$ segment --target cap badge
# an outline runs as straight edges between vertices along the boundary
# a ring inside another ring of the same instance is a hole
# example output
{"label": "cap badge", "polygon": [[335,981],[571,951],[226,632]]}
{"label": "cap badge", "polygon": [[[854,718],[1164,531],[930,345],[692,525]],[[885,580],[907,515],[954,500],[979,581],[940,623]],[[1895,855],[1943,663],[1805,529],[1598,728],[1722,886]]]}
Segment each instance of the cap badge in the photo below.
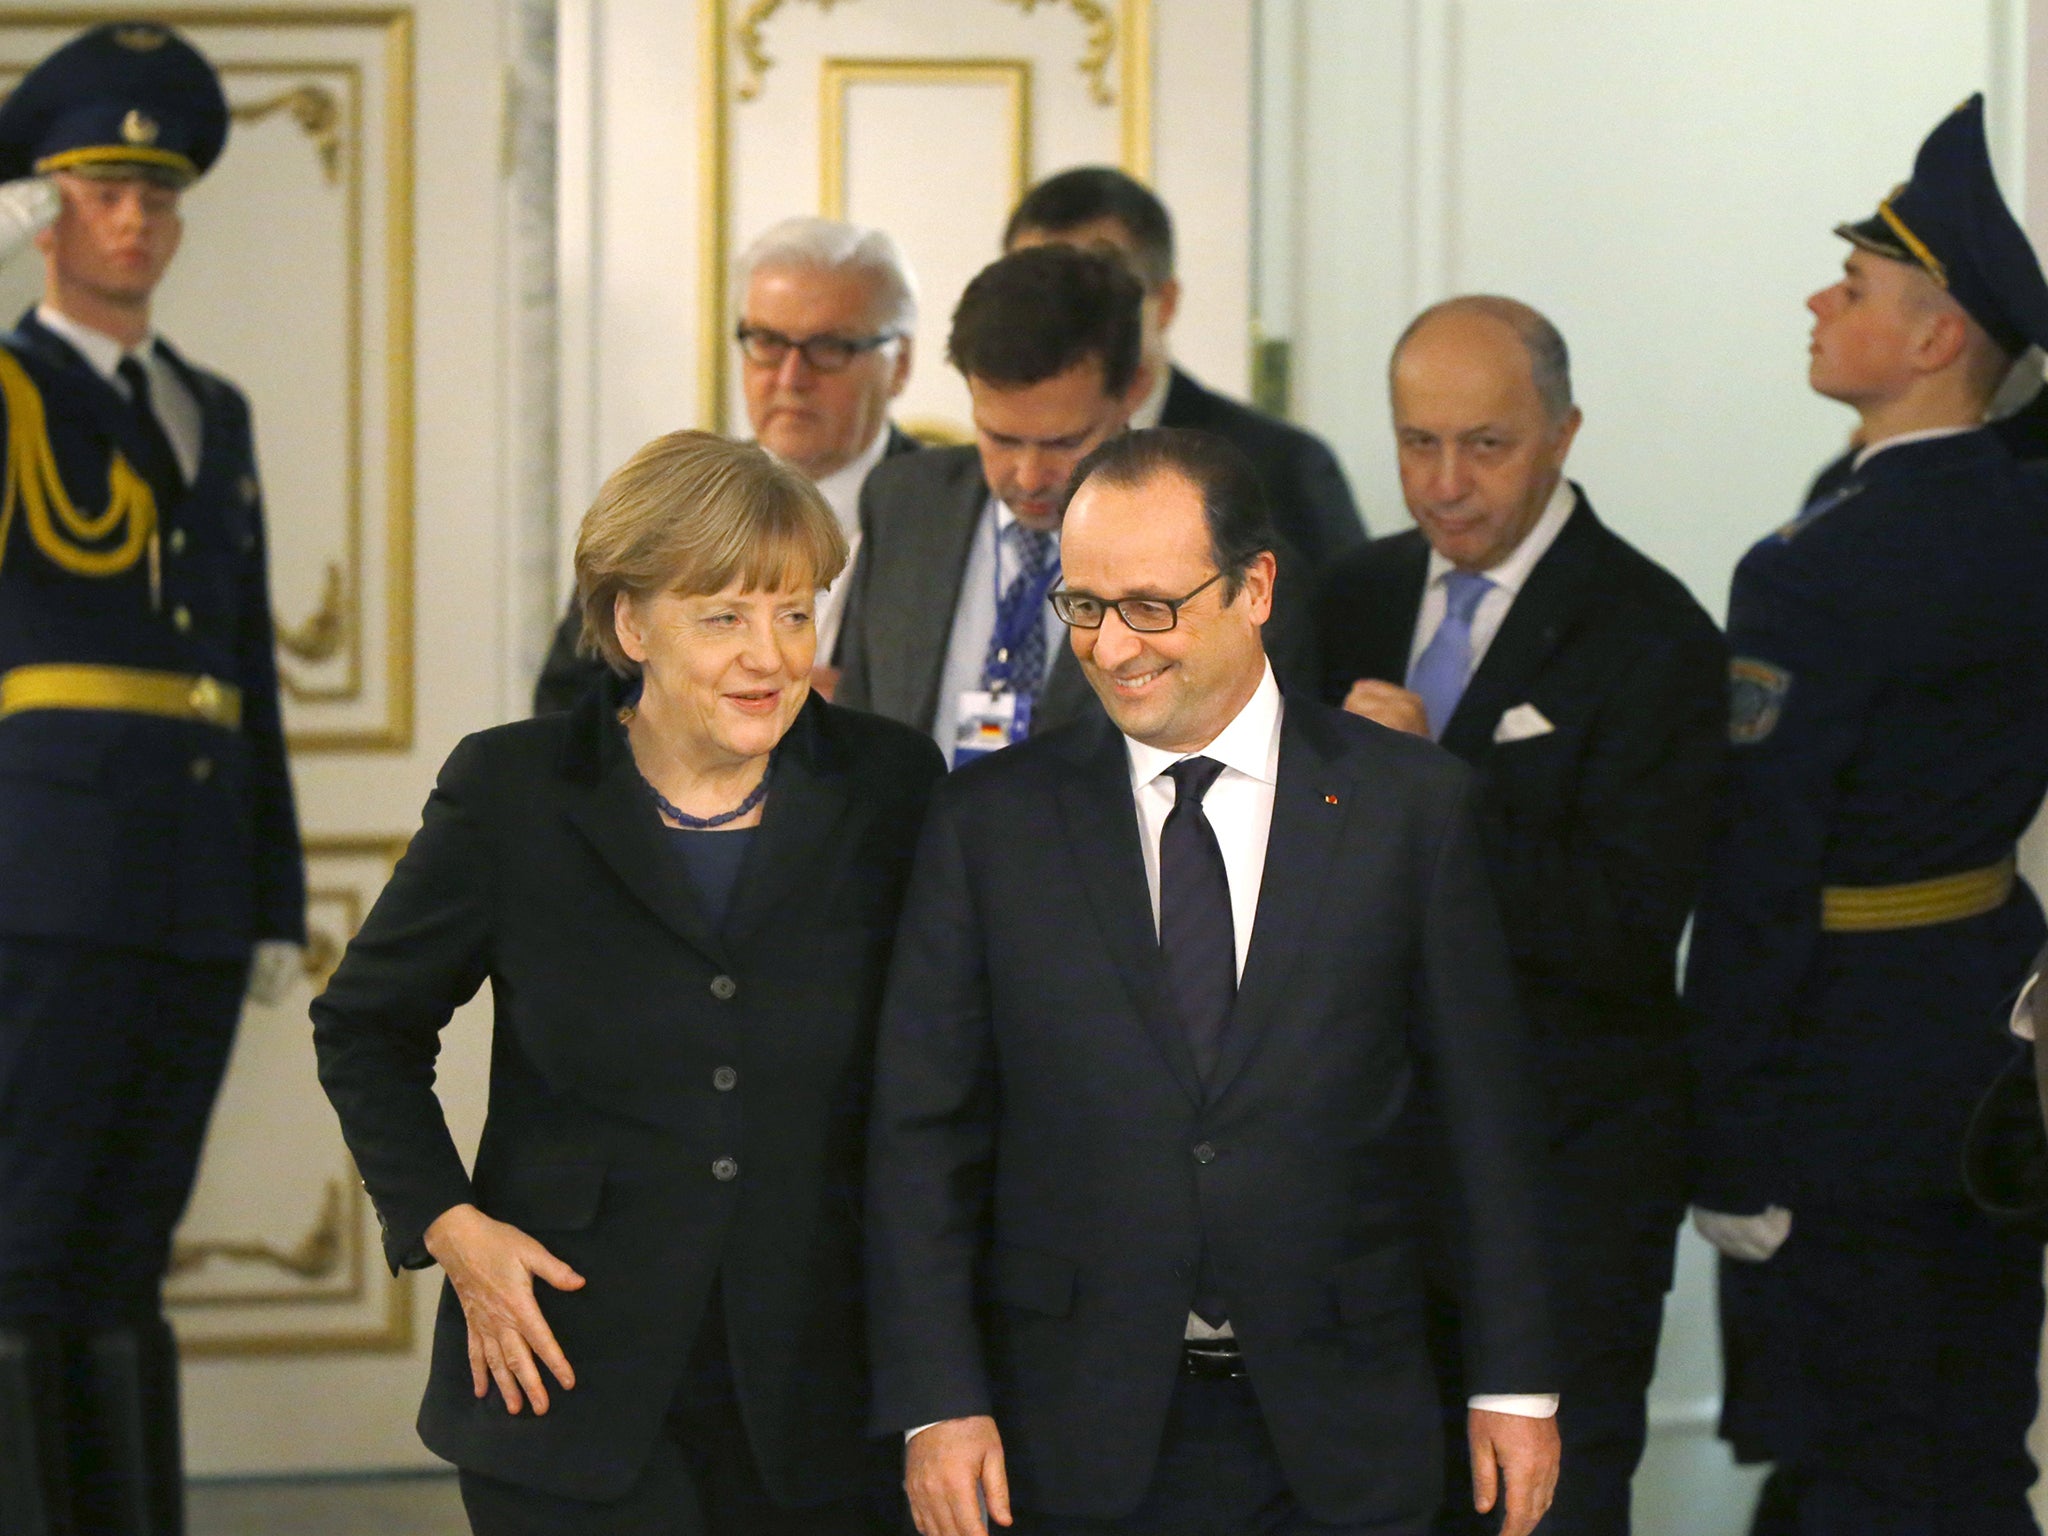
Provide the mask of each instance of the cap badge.
{"label": "cap badge", "polygon": [[113,34],[114,41],[121,47],[137,52],[149,52],[161,47],[168,40],[169,34],[164,28],[146,25],[132,25],[119,28]]}
{"label": "cap badge", "polygon": [[159,127],[154,119],[137,109],[130,109],[122,119],[120,131],[124,142],[133,146],[145,146],[154,144],[158,137]]}

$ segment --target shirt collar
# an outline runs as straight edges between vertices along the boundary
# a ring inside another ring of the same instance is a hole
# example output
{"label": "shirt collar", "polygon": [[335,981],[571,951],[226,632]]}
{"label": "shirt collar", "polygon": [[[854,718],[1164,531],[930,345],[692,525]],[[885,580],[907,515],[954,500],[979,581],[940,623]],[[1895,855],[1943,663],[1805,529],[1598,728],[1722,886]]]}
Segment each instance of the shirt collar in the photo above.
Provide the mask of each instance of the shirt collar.
{"label": "shirt collar", "polygon": [[[1495,566],[1481,573],[1494,586],[1515,597],[1536,565],[1555,541],[1577,504],[1578,489],[1569,479],[1561,477],[1536,524],[1509,555]],[[1428,584],[1439,584],[1454,568],[1450,561],[1432,549],[1428,566]]]}
{"label": "shirt collar", "polygon": [[849,535],[858,525],[858,499],[861,488],[868,474],[885,454],[890,435],[886,418],[867,446],[848,464],[813,482]]}
{"label": "shirt collar", "polygon": [[1162,357],[1161,364],[1145,398],[1132,413],[1128,422],[1129,429],[1138,430],[1156,427],[1161,423],[1166,397],[1171,386],[1172,368],[1170,359]]}
{"label": "shirt collar", "polygon": [[[39,322],[73,347],[102,378],[110,382],[116,378],[119,365],[130,353],[117,339],[74,320],[47,304],[38,305],[36,313]],[[146,363],[155,349],[156,337],[152,330],[132,354]]]}
{"label": "shirt collar", "polygon": [[1897,434],[1861,448],[1852,463],[1852,471],[1860,471],[1871,458],[1888,449],[1913,443],[1931,441],[1979,430],[1979,425],[1967,425],[1924,429]]}
{"label": "shirt collar", "polygon": [[1126,735],[1125,740],[1133,790],[1143,787],[1185,757],[1202,755],[1263,784],[1277,783],[1282,699],[1270,661],[1252,697],[1226,727],[1207,745],[1187,754],[1165,751]]}

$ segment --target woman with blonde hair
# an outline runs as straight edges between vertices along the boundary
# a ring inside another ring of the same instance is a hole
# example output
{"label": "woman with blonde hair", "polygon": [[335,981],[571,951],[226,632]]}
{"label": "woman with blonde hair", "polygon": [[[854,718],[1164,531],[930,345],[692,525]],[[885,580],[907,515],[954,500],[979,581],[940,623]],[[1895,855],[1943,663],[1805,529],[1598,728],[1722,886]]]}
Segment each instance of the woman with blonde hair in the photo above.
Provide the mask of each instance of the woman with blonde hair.
{"label": "woman with blonde hair", "polygon": [[[864,1439],[866,1380],[859,1268],[861,1159],[876,1005],[914,842],[942,758],[921,734],[812,696],[814,596],[846,563],[844,535],[812,484],[756,447],[681,431],[650,442],[608,480],[582,524],[575,562],[585,635],[618,675],[574,710],[473,734],[450,755],[408,850],[313,1011],[321,1076],[382,1221],[392,1266],[441,1265],[446,1277],[420,1431],[427,1446],[456,1464],[475,1532],[865,1536],[890,1521],[891,1448]],[[496,1005],[489,1110],[473,1173],[464,1171],[432,1088],[439,1030],[486,981]]]}

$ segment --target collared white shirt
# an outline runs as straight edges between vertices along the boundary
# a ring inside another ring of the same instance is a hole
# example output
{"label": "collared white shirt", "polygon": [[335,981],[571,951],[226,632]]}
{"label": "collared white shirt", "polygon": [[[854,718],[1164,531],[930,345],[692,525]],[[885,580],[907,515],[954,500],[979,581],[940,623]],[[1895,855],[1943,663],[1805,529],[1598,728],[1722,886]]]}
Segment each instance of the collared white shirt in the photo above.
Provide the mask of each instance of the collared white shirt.
{"label": "collared white shirt", "polygon": [[[182,475],[188,486],[196,479],[201,453],[203,429],[200,407],[185,382],[161,355],[153,331],[133,353],[142,366],[150,387],[152,409],[171,446]],[[45,303],[36,310],[38,321],[80,353],[87,363],[123,397],[128,398],[130,388],[118,375],[119,364],[130,354],[117,339],[79,323]]]}
{"label": "collared white shirt", "polygon": [[[1217,838],[1230,891],[1238,978],[1242,977],[1257,911],[1276,792],[1284,704],[1269,662],[1259,685],[1242,709],[1209,744],[1191,753],[1168,752],[1126,736],[1125,743],[1156,935],[1160,916],[1160,846],[1164,825],[1176,797],[1176,784],[1166,771],[1185,757],[1200,755],[1224,765],[1202,800],[1202,808]],[[1530,1417],[1550,1417],[1557,1411],[1557,1395],[1474,1395],[1469,1407]],[[1189,1338],[1229,1336],[1229,1329],[1215,1330],[1191,1315],[1188,1326]]]}
{"label": "collared white shirt", "polygon": [[[953,758],[960,694],[982,688],[983,669],[998,610],[998,590],[1006,591],[1019,569],[1019,557],[1010,530],[1017,523],[1014,515],[999,497],[990,495],[978,522],[957,595],[931,734],[950,764]],[[1047,602],[1041,616],[1046,632],[1046,676],[1049,680],[1062,648],[1068,645],[1065,628]],[[1054,550],[1057,559],[1058,531],[1053,530]]]}
{"label": "collared white shirt", "polygon": [[1852,471],[1860,471],[1871,458],[1881,452],[1891,448],[1917,442],[1932,441],[1982,429],[1980,424],[1924,429],[1897,434],[1861,448],[1852,463]]}
{"label": "collared white shirt", "polygon": [[1165,402],[1171,384],[1172,366],[1170,359],[1162,356],[1156,376],[1152,379],[1146,397],[1130,415],[1127,425],[1130,430],[1148,429],[1160,425]]}
{"label": "collared white shirt", "polygon": [[848,562],[837,579],[822,592],[816,605],[815,622],[818,661],[822,664],[830,661],[842,622],[849,579],[860,548],[859,496],[867,475],[886,454],[891,431],[885,420],[866,448],[850,462],[814,483],[841,527],[848,544]]}
{"label": "collared white shirt", "polygon": [[[1503,561],[1481,573],[1492,584],[1475,609],[1471,627],[1471,657],[1468,678],[1477,670],[1531,572],[1558,537],[1575,506],[1578,492],[1569,480],[1561,478],[1532,529]],[[1423,597],[1418,613],[1409,656],[1409,672],[1442,623],[1447,610],[1447,577],[1455,568],[1448,559],[1431,550]]]}

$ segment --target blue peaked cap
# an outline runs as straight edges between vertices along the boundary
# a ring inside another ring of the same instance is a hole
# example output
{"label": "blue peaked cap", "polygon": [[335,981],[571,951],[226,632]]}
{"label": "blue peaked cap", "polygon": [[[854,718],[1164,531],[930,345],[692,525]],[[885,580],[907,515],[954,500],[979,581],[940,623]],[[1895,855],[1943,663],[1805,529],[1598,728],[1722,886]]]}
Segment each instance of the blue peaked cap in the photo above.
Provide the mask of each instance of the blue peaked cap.
{"label": "blue peaked cap", "polygon": [[1894,189],[1868,220],[1837,226],[1835,233],[1874,254],[1918,266],[1944,288],[2005,350],[2016,355],[2031,343],[2048,349],[2048,286],[2030,243],[2000,194],[1992,167],[1984,123],[1984,100],[1981,92],[1970,97],[1932,130],[1918,151],[1910,180]]}
{"label": "blue peaked cap", "polygon": [[180,187],[196,179],[214,164],[226,140],[230,113],[215,69],[192,45],[170,28],[152,22],[130,21],[99,25],[72,39],[40,62],[0,104],[0,180],[67,169],[84,174],[144,174]]}

